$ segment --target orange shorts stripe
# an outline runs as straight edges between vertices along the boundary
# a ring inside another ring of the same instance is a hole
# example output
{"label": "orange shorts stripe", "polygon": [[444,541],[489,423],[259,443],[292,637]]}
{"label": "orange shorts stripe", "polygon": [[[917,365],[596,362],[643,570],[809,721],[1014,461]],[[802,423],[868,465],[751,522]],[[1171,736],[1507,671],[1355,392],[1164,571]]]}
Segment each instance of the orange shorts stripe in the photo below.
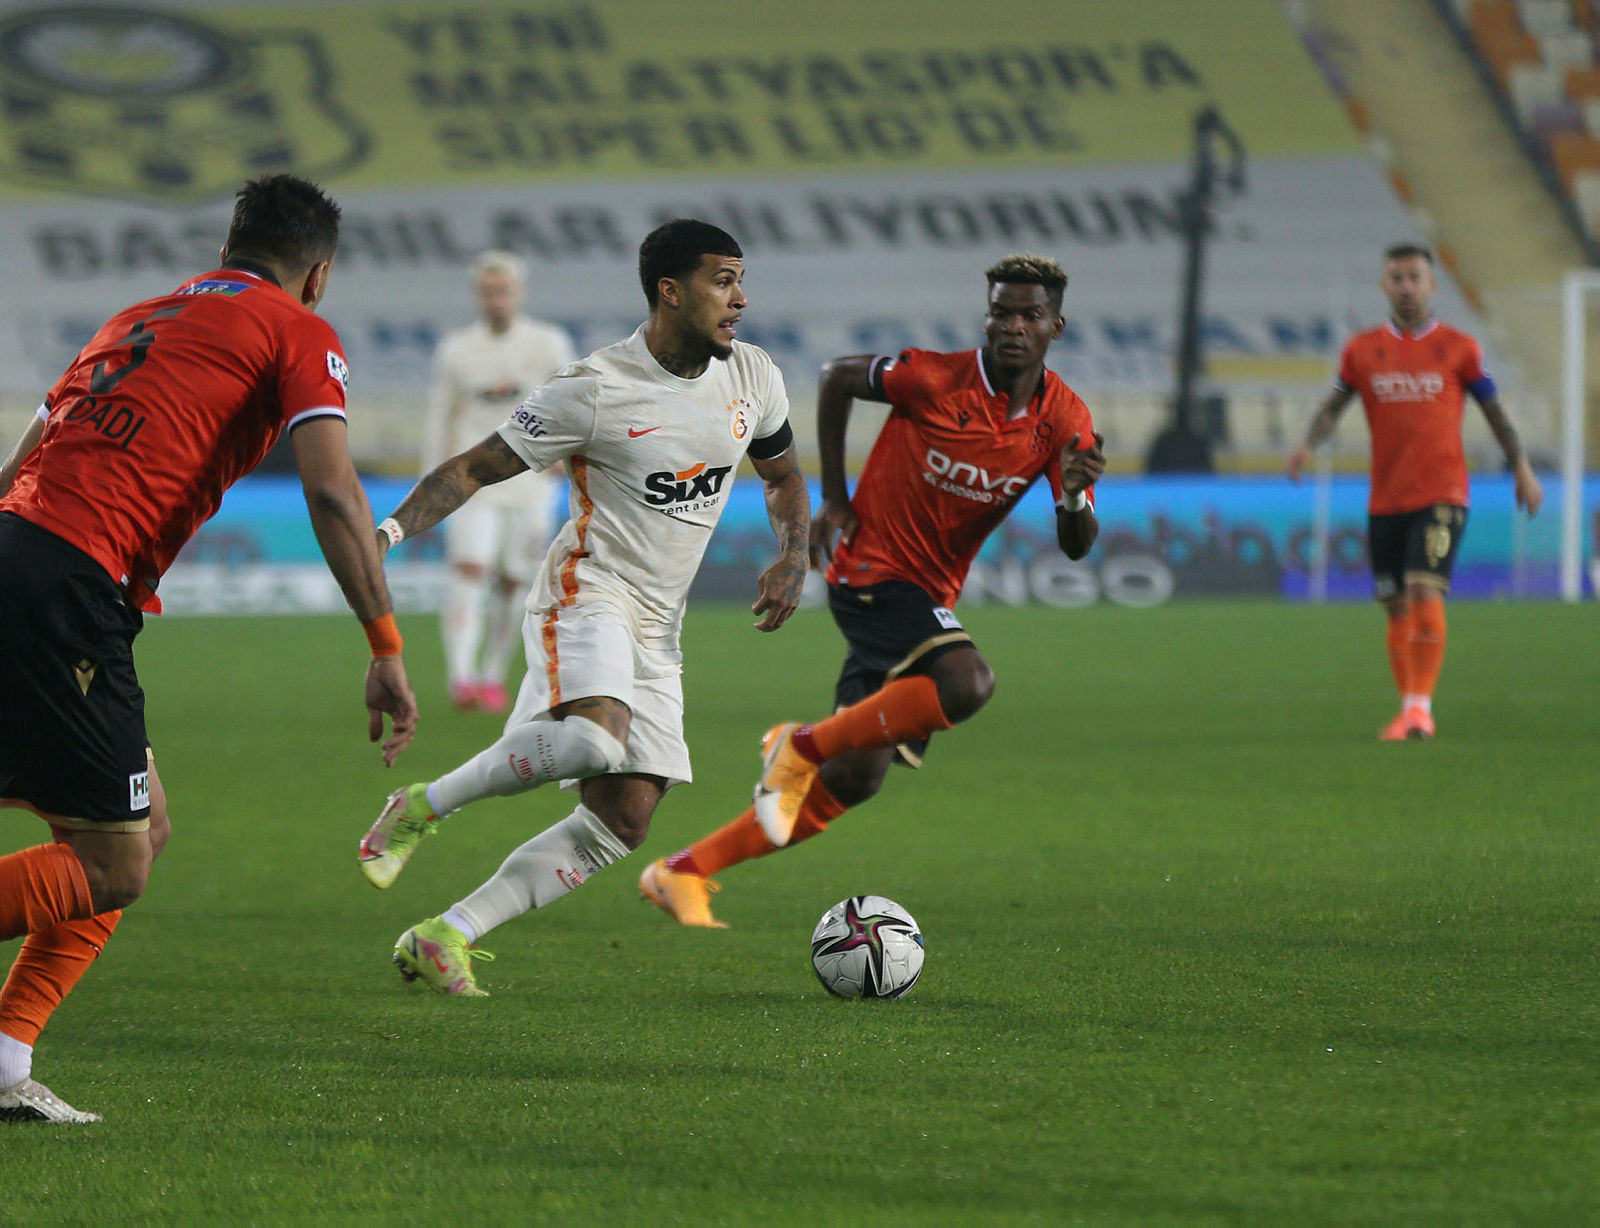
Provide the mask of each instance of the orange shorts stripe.
{"label": "orange shorts stripe", "polygon": [[557,608],[550,608],[542,622],[541,633],[546,662],[547,679],[550,695],[549,707],[554,707],[561,702],[556,632]]}
{"label": "orange shorts stripe", "polygon": [[575,522],[577,541],[559,570],[560,596],[556,605],[547,610],[541,625],[541,642],[544,649],[550,708],[562,703],[556,628],[559,609],[576,603],[580,587],[577,572],[579,561],[589,556],[585,547],[587,527],[593,513],[593,503],[587,489],[587,462],[583,456],[572,456],[567,461],[568,476],[578,496],[580,510]]}

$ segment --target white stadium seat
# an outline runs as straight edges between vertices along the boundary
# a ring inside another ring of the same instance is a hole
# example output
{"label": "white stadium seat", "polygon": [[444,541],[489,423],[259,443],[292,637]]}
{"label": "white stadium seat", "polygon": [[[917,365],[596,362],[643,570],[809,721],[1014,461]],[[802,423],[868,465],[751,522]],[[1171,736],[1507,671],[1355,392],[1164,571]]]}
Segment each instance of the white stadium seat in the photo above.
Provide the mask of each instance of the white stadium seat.
{"label": "white stadium seat", "polygon": [[1562,34],[1572,31],[1571,9],[1566,0],[1518,0],[1518,14],[1522,25],[1531,34],[1540,38]]}
{"label": "white stadium seat", "polygon": [[1561,69],[1589,67],[1595,62],[1594,48],[1587,35],[1579,31],[1570,30],[1564,33],[1540,36],[1538,40],[1544,65]]}
{"label": "white stadium seat", "polygon": [[1531,128],[1538,112],[1562,105],[1564,98],[1564,70],[1538,65],[1519,65],[1511,70],[1509,78],[1509,95],[1519,121],[1524,127]]}
{"label": "white stadium seat", "polygon": [[1589,233],[1594,234],[1600,233],[1600,172],[1583,172],[1574,177],[1573,192],[1579,213]]}

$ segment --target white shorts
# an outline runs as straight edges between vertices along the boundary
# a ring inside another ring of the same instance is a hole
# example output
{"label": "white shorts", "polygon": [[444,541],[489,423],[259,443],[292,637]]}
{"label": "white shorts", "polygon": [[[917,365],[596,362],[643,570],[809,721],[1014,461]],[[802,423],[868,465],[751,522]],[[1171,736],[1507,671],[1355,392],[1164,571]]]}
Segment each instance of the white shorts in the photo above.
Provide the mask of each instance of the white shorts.
{"label": "white shorts", "polygon": [[446,555],[451,564],[475,565],[488,573],[498,573],[514,580],[524,587],[530,583],[543,561],[550,542],[552,519],[547,501],[542,500],[511,506],[497,505],[491,501],[474,498],[459,508],[445,521]]}
{"label": "white shorts", "polygon": [[527,614],[523,627],[528,670],[505,728],[538,719],[547,719],[550,708],[580,698],[607,696],[628,705],[632,715],[627,740],[627,755],[617,774],[639,773],[665,777],[668,788],[693,779],[684,731],[680,652],[646,648],[638,642],[628,617],[618,606],[605,602],[592,602]]}

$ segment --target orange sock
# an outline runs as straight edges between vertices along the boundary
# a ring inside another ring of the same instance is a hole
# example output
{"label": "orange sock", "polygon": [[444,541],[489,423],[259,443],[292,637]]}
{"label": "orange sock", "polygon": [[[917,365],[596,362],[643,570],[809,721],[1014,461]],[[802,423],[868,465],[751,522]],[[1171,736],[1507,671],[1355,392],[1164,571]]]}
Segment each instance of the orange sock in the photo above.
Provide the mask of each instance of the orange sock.
{"label": "orange sock", "polygon": [[81,863],[69,845],[59,842],[25,849],[0,858],[0,941],[49,930],[64,922],[87,919],[93,915],[90,888]]}
{"label": "orange sock", "polygon": [[1444,601],[1435,598],[1411,603],[1410,666],[1408,692],[1413,695],[1431,699],[1441,668],[1446,645],[1446,624]]}
{"label": "orange sock", "polygon": [[[777,847],[769,842],[757,821],[752,807],[747,809],[733,821],[665,860],[666,869],[708,877],[736,864],[775,851]],[[814,781],[803,802],[788,847],[820,833],[846,809],[819,780]]]}
{"label": "orange sock", "polygon": [[65,922],[49,930],[30,934],[23,944],[0,991],[0,1032],[27,1045],[33,1045],[56,1007],[72,989],[109,940],[122,915],[119,909],[89,918]]}
{"label": "orange sock", "polygon": [[729,823],[665,859],[665,867],[670,871],[708,877],[728,867],[772,851],[775,847],[767,839],[755,817],[754,808],[750,807]]}
{"label": "orange sock", "polygon": [[1409,609],[1405,615],[1398,617],[1391,616],[1387,618],[1387,645],[1389,661],[1397,689],[1402,700],[1410,693],[1412,620]]}
{"label": "orange sock", "polygon": [[919,675],[896,679],[866,698],[829,717],[794,732],[795,747],[820,763],[850,749],[880,749],[919,739],[931,733],[952,727],[939,702],[937,686],[931,678]]}

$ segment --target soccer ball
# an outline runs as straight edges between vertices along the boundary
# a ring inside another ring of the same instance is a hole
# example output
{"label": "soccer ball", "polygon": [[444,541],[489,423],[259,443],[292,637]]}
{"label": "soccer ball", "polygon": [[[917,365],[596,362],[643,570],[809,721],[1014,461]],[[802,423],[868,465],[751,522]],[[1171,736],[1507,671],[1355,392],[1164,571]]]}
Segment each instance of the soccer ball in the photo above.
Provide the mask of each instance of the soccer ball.
{"label": "soccer ball", "polygon": [[815,929],[811,945],[813,967],[823,987],[840,998],[898,998],[907,993],[918,980],[924,961],[924,942],[916,922],[909,912],[893,901],[878,895],[857,895],[839,902],[824,914]]}

